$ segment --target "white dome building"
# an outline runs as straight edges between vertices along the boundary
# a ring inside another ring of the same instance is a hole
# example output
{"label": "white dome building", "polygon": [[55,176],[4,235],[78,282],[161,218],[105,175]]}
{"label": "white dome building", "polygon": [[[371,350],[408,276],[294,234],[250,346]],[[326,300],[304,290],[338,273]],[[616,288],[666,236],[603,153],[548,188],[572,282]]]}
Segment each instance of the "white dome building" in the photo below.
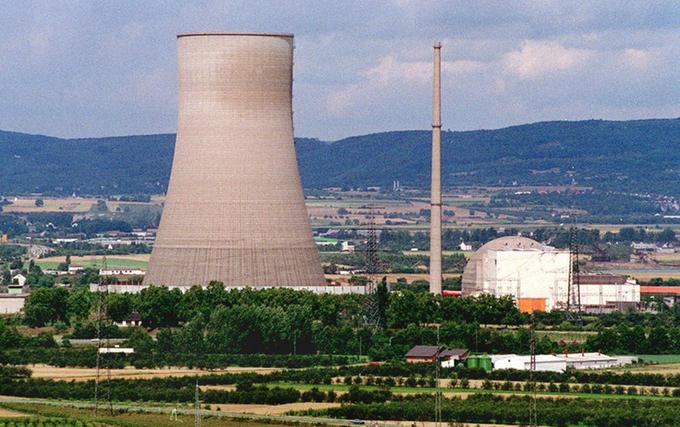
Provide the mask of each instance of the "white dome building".
{"label": "white dome building", "polygon": [[509,236],[493,240],[482,246],[468,262],[462,277],[462,295],[491,294],[497,296],[512,296],[520,310],[527,312],[540,311],[549,311],[555,308],[565,308],[567,303],[570,262],[570,255],[568,251],[558,250],[528,238],[519,236]]}

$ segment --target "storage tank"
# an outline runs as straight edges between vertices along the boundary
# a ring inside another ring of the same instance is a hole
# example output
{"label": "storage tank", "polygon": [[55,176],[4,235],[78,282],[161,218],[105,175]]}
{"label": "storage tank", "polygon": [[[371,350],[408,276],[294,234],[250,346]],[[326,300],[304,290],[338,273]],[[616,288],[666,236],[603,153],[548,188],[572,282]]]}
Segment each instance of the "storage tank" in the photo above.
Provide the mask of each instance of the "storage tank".
{"label": "storage tank", "polygon": [[318,253],[313,240],[299,175],[293,139],[292,104],[293,35],[287,34],[236,33],[180,34],[177,41],[179,74],[179,110],[177,136],[171,176],[160,225],[144,283],[174,286],[205,285],[214,280],[222,281],[226,286],[319,286],[325,284]]}

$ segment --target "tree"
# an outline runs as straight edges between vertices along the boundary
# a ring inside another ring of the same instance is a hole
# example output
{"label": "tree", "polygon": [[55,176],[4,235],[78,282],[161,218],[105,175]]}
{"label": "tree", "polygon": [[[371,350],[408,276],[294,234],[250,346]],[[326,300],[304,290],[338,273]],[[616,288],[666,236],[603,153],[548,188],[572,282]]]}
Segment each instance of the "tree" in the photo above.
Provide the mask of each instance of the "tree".
{"label": "tree", "polygon": [[58,321],[67,322],[68,295],[68,291],[62,288],[44,289],[36,289],[27,297],[24,310],[24,322],[31,327],[40,327]]}
{"label": "tree", "polygon": [[381,328],[387,328],[387,311],[389,304],[389,293],[387,285],[387,278],[383,277],[382,281],[378,285],[376,289],[374,297],[378,314],[378,326]]}
{"label": "tree", "polygon": [[144,325],[150,328],[177,326],[178,322],[178,312],[179,302],[182,296],[178,289],[169,290],[165,287],[151,286],[141,291],[139,295],[137,308]]}
{"label": "tree", "polygon": [[43,207],[44,205],[44,200],[41,198],[37,198],[35,201],[35,206],[38,207]]}
{"label": "tree", "polygon": [[658,235],[657,240],[657,242],[662,243],[666,243],[677,242],[677,238],[675,233],[672,229],[668,228],[666,228]]}
{"label": "tree", "polygon": [[116,322],[121,322],[129,317],[133,308],[132,296],[129,294],[124,294],[114,293],[107,296],[107,308],[109,317]]}

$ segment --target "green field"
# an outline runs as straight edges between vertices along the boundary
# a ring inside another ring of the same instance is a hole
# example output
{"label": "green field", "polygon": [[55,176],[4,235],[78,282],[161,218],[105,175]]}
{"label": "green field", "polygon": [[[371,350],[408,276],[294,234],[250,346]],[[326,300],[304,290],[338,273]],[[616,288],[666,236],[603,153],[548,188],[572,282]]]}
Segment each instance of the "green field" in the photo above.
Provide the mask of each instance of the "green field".
{"label": "green field", "polygon": [[666,364],[680,363],[680,354],[658,355],[648,355],[642,354],[644,355],[637,355],[641,362],[649,363]]}
{"label": "green field", "polygon": [[[106,263],[108,268],[139,268],[144,269],[148,266],[148,261],[144,261],[131,259],[113,258],[108,258]],[[71,265],[94,268],[103,268],[103,258],[97,258],[95,259],[86,259],[73,261]],[[56,269],[62,261],[44,260],[36,260],[35,263],[43,269]]]}

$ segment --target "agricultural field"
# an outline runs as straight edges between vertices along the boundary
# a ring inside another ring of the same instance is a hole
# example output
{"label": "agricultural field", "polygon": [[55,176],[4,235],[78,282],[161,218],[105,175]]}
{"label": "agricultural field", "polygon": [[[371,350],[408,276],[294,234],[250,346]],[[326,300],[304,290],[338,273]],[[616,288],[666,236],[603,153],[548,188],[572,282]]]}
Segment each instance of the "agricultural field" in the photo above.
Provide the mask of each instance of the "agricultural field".
{"label": "agricultural field", "polygon": [[[194,424],[194,416],[193,409],[185,406],[178,408],[176,417],[172,416],[172,412],[175,407],[158,407],[150,408],[128,407],[117,404],[112,415],[104,409],[100,409],[99,414],[95,415],[91,405],[78,405],[82,407],[73,405],[38,403],[12,403],[0,403],[8,413],[19,414],[18,417],[4,416],[0,413],[0,426],[9,425],[17,427],[42,425],[46,427],[51,426],[59,427],[92,426],[153,427],[175,423],[181,424]],[[267,420],[263,422],[242,418],[223,417],[216,411],[203,411],[207,414],[202,416],[201,425],[207,427],[274,427],[294,424]],[[3,418],[8,418],[13,424],[7,424]],[[295,423],[300,426],[306,425]]]}
{"label": "agricultural field", "polygon": [[[145,269],[149,263],[150,254],[131,254],[129,255],[110,255],[106,257],[106,264],[108,268],[138,268]],[[99,268],[103,268],[103,256],[95,255],[88,255],[84,256],[71,256],[71,265],[84,267]],[[65,261],[65,256],[53,256],[36,260],[37,265],[44,269],[56,269],[60,263]]]}
{"label": "agricultural field", "polygon": [[[10,197],[7,198],[13,203],[4,207],[3,211],[9,213],[53,212],[71,212],[82,213],[90,211],[93,206],[97,204],[98,199],[94,198],[66,197],[62,198],[42,197]],[[159,204],[163,198],[159,196],[157,197],[152,197],[151,201],[147,203],[143,202],[113,201],[107,200],[106,203],[110,211],[114,211],[122,205],[132,205],[147,206]],[[43,206],[36,206],[36,199],[43,199]]]}
{"label": "agricultural field", "polygon": [[[267,374],[280,370],[276,368],[258,367],[232,367],[220,369],[209,370],[182,368],[139,369],[132,367],[127,367],[123,369],[111,369],[111,377],[117,379],[145,379],[174,377],[195,376],[226,373],[250,373]],[[32,377],[46,379],[70,381],[86,381],[96,379],[96,368],[90,368],[58,367],[40,364],[26,366],[32,371]]]}

